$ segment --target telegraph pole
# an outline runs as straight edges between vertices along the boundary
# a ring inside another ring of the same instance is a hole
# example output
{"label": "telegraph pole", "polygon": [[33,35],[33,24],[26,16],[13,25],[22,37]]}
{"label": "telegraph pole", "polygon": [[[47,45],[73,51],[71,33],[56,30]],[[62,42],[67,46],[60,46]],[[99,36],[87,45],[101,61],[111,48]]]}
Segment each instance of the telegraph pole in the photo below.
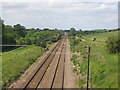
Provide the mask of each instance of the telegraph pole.
{"label": "telegraph pole", "polygon": [[87,90],[89,90],[89,73],[90,61],[90,45],[88,48],[88,66],[87,79]]}

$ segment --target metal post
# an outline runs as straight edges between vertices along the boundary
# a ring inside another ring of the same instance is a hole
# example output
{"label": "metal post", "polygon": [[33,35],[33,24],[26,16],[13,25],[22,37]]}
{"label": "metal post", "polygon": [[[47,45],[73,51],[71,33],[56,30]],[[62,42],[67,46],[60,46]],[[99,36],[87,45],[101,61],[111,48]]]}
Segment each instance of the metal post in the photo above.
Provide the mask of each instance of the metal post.
{"label": "metal post", "polygon": [[75,34],[74,36],[74,52],[75,50]]}
{"label": "metal post", "polygon": [[89,73],[90,61],[90,45],[88,48],[88,67],[87,80],[87,90],[89,90]]}

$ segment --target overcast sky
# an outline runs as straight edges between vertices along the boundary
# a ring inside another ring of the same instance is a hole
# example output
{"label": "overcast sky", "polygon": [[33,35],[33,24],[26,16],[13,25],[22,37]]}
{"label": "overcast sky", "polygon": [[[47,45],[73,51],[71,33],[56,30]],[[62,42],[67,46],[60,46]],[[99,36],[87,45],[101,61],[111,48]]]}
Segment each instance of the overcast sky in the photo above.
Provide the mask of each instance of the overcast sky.
{"label": "overcast sky", "polygon": [[[12,25],[19,23],[20,24],[24,26],[26,26],[26,28],[49,28],[68,29],[72,27],[73,27],[76,29],[110,29],[117,28],[118,26],[118,4],[117,0],[110,0],[106,0],[99,2],[101,0],[96,0],[96,2],[91,2],[87,0],[83,0],[83,2],[78,2],[81,0],[70,0],[69,2],[65,0],[64,1],[62,0],[57,1],[53,0],[46,0],[46,2],[42,1],[44,0],[39,0],[39,2],[36,1],[32,2],[32,0],[29,0],[29,2],[25,2],[26,0],[18,2],[16,2],[13,0],[9,0],[9,2],[6,0],[3,1],[5,2],[2,2],[2,18],[4,19],[5,23],[5,24]],[[107,2],[107,1],[111,1],[112,2]],[[12,2],[13,1],[15,2]]]}

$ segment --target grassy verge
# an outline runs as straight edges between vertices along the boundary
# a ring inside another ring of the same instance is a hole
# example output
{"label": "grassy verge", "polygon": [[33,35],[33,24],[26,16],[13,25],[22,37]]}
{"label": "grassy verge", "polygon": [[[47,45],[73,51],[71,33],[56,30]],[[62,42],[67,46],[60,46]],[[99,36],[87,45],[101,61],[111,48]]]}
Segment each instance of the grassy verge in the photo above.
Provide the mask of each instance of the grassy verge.
{"label": "grassy verge", "polygon": [[[89,85],[90,83],[90,88],[118,88],[118,54],[111,54],[107,52],[105,41],[107,37],[108,36],[112,34],[117,34],[118,32],[109,32],[105,33],[97,34],[92,34],[83,36],[83,40],[77,44],[75,45],[78,47],[73,48],[74,50],[73,56],[72,56],[71,60],[74,64],[75,65],[73,69],[73,71],[79,75],[80,77],[80,81],[79,79],[77,83],[81,89],[86,87],[86,83],[87,67],[87,48],[84,48],[85,45],[91,46],[91,50],[90,63],[90,80]],[[96,39],[96,41],[93,41],[94,36]]]}
{"label": "grassy verge", "polygon": [[20,49],[13,51],[2,56],[1,60],[0,58],[0,64],[2,61],[2,82],[3,88],[7,87],[9,83],[13,80],[18,79],[18,77],[22,75],[28,67],[36,61],[45,51],[45,49],[37,46],[32,45],[30,46],[24,47]]}

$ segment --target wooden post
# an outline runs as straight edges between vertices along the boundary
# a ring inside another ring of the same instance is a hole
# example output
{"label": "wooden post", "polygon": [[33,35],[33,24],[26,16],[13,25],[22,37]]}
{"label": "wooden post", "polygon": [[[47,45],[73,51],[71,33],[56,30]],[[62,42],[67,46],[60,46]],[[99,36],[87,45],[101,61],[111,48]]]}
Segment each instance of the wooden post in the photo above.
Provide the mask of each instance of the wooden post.
{"label": "wooden post", "polygon": [[89,90],[89,73],[90,61],[90,45],[88,48],[88,66],[87,79],[87,90]]}

